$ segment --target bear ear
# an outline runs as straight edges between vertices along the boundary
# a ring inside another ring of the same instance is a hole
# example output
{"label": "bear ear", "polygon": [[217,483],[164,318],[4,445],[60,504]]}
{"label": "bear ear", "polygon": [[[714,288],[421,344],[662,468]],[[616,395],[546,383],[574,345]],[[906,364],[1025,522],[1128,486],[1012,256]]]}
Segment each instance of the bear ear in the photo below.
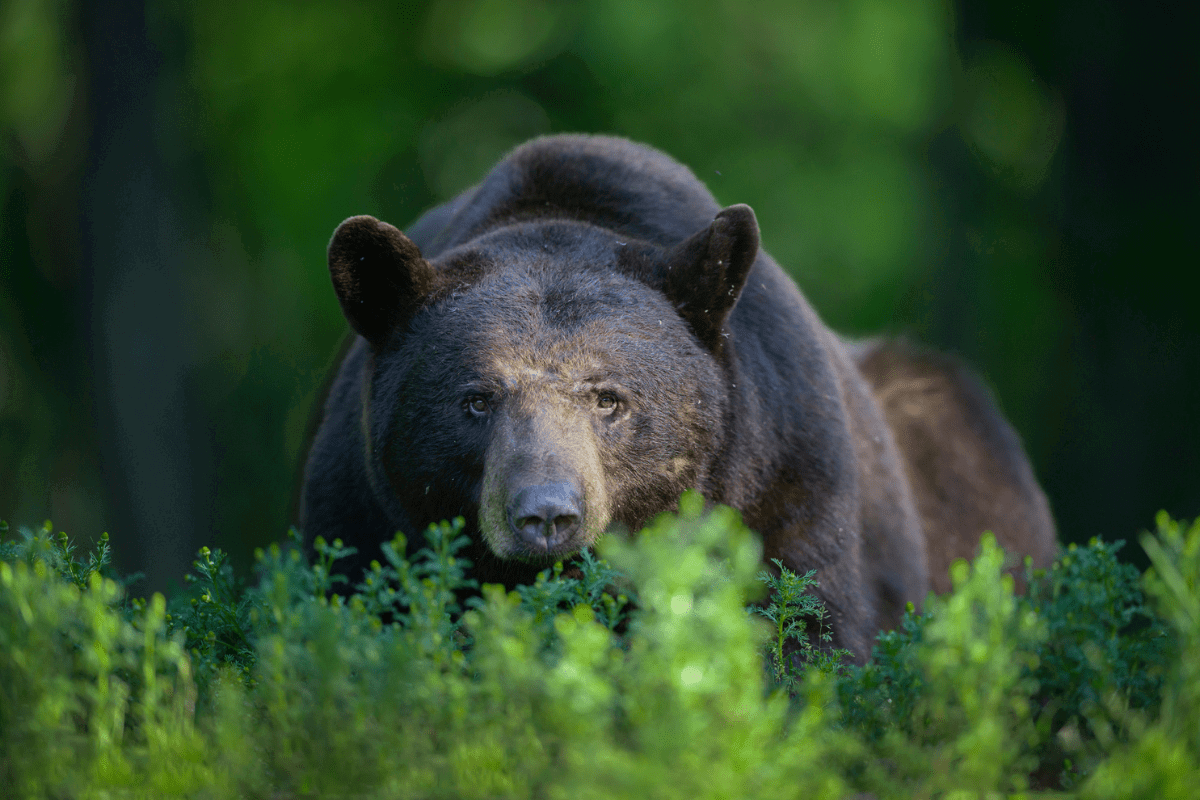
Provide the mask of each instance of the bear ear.
{"label": "bear ear", "polygon": [[741,292],[749,271],[757,256],[759,244],[759,231],[755,214],[748,205],[740,204],[724,208],[709,227],[698,232],[668,252],[662,290],[704,345],[712,352],[718,353],[723,349],[724,327],[729,315]]}
{"label": "bear ear", "polygon": [[433,287],[436,274],[412,241],[392,225],[364,215],[347,218],[335,231],[328,247],[328,261],[331,277],[345,317],[353,329],[378,349],[390,333],[414,314]]}

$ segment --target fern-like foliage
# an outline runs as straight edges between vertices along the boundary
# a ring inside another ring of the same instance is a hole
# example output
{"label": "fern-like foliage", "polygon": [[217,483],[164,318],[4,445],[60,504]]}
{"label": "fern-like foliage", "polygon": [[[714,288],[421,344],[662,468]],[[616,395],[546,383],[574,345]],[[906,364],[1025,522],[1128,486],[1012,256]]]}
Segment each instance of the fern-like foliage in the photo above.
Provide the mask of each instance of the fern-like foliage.
{"label": "fern-like foliage", "polygon": [[828,649],[828,617],[812,594],[817,575],[761,570],[761,547],[735,513],[688,494],[679,508],[631,538],[605,537],[597,550],[543,572],[534,584],[511,591],[472,583],[460,520],[432,527],[412,556],[402,536],[392,540],[356,586],[338,571],[348,547],[317,541],[311,563],[293,540],[261,552],[256,581],[239,582],[221,552],[201,549],[182,595],[141,601],[110,576],[108,539],[84,549],[48,528],[10,532],[0,541],[0,785],[9,797],[656,797],[1035,796],[1103,798],[1193,797],[1200,774],[1200,529],[1160,517],[1157,533],[1141,540],[1154,566],[1142,577],[1115,557],[1121,545],[1096,542],[1066,551],[1050,571],[1026,574],[1027,592],[1018,595],[995,541],[985,536],[978,559],[953,565],[953,592],[907,614],[899,630],[881,634],[865,666],[847,666],[846,654]]}

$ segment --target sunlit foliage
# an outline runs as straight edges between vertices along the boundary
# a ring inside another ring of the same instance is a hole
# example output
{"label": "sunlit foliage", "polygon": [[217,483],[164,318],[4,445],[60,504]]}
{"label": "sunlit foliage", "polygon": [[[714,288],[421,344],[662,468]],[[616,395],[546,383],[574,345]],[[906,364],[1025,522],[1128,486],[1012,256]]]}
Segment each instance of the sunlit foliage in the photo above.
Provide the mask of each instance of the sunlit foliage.
{"label": "sunlit foliage", "polygon": [[[1188,798],[1200,774],[1195,722],[1200,714],[1200,530],[1160,517],[1158,533],[1142,537],[1154,565],[1139,584],[1100,541],[1069,552],[1047,573],[1028,575],[1030,594],[1016,595],[1001,552],[986,536],[977,561],[953,566],[954,590],[880,639],[866,667],[816,657],[788,621],[804,615],[819,626],[824,612],[793,592],[760,598],[763,579],[777,590],[807,585],[802,577],[760,575],[760,546],[729,508],[705,513],[699,497],[684,496],[679,517],[665,516],[630,541],[610,536],[574,577],[549,571],[534,589],[508,593],[492,585],[472,597],[455,524],[431,527],[425,550],[408,560],[394,542],[382,564],[350,594],[334,592],[339,543],[323,544],[311,567],[296,550],[273,548],[261,554],[259,583],[247,591],[229,586],[220,553],[201,552],[191,588],[168,608],[161,596],[133,602],[106,572],[104,547],[83,560],[47,530],[25,532],[0,546],[0,780],[20,797],[514,797],[844,797],[862,791],[877,797],[984,796],[1052,791],[1088,798]],[[780,630],[793,640],[780,649]]]}

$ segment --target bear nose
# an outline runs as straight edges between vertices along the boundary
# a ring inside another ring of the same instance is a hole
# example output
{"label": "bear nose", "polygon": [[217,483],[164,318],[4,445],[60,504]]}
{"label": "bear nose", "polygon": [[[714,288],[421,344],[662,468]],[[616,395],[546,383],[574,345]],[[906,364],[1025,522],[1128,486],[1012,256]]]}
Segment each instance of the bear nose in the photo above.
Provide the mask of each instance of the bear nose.
{"label": "bear nose", "polygon": [[528,486],[516,493],[508,507],[509,523],[514,533],[529,547],[537,552],[547,552],[569,540],[578,529],[582,515],[582,500],[579,492],[571,483],[565,482]]}

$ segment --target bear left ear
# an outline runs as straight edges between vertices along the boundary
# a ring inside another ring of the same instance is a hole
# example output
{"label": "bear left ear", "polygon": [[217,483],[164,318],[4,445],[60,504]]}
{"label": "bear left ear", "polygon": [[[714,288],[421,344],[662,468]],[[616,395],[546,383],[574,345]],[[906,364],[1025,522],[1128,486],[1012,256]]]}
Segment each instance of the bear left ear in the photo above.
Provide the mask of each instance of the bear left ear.
{"label": "bear left ear", "polygon": [[332,281],[345,317],[353,329],[376,348],[381,346],[391,331],[411,318],[434,286],[436,272],[422,256],[417,245],[392,225],[364,215],[348,218],[335,230],[328,249],[328,263]]}
{"label": "bear left ear", "polygon": [[757,256],[759,244],[759,231],[755,214],[748,205],[739,204],[722,209],[708,228],[698,232],[672,249],[667,255],[663,291],[703,344],[714,354],[723,350],[723,335],[725,323],[742,290],[749,271]]}

